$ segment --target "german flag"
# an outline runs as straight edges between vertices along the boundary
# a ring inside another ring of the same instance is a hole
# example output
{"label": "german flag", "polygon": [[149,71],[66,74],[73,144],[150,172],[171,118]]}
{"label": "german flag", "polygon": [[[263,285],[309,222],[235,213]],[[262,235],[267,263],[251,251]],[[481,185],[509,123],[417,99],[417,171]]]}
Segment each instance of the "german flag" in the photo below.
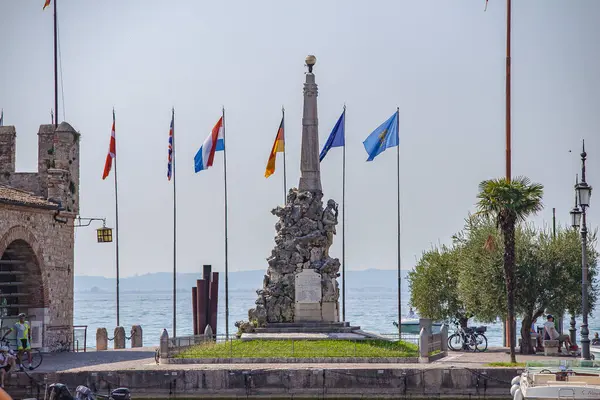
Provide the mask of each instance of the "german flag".
{"label": "german flag", "polygon": [[43,7],[43,10],[45,10],[45,8],[49,6],[51,2],[51,0],[45,0],[45,3]]}
{"label": "german flag", "polygon": [[265,173],[265,177],[267,178],[272,175],[275,171],[276,159],[276,153],[280,152],[284,152],[285,147],[284,142],[284,119],[283,116],[271,151],[267,164]]}

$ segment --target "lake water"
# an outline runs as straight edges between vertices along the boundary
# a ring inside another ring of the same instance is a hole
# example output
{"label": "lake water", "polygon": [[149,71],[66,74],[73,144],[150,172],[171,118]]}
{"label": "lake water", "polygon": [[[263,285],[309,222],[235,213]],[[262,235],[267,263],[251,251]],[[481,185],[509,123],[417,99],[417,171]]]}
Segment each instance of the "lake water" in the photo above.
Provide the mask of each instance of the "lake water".
{"label": "lake water", "polygon": [[[379,333],[394,333],[395,329],[392,322],[397,320],[397,293],[393,282],[386,282],[378,286],[369,285],[365,287],[360,287],[360,282],[347,282],[346,320],[367,330]],[[144,345],[157,345],[164,327],[172,334],[172,293],[167,291],[142,291],[120,293],[120,321],[128,336],[132,325],[139,324],[143,327]],[[105,293],[75,292],[75,325],[88,325],[87,347],[95,347],[95,332],[98,327],[106,327],[111,338],[116,322],[116,304],[115,293]],[[247,310],[252,307],[257,297],[253,285],[242,282],[237,283],[230,280],[230,297],[229,302],[230,312],[229,325],[231,334],[237,332],[234,323],[239,320],[247,319]],[[191,291],[178,291],[177,308],[177,336],[192,335]],[[500,323],[489,324],[486,334],[490,346],[502,346],[502,328]],[[224,334],[225,318],[224,293],[221,288],[219,300],[218,334]],[[590,321],[590,336],[600,328],[600,320],[592,317]],[[408,310],[407,302],[409,298],[408,288],[403,288],[403,310]],[[83,341],[82,337],[77,339]]]}

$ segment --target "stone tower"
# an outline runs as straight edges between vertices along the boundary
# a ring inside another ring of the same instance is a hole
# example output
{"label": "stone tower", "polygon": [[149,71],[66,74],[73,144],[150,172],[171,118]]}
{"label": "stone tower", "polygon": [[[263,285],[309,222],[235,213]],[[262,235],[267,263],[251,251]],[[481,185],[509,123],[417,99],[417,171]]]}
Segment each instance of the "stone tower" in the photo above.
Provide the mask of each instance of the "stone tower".
{"label": "stone tower", "polygon": [[38,172],[15,172],[16,131],[14,126],[0,126],[0,313],[6,327],[11,325],[22,311],[31,323],[33,345],[48,351],[70,350],[73,337],[74,221],[79,211],[79,135],[69,123],[63,122],[55,129],[54,125],[41,125],[38,134]]}
{"label": "stone tower", "polygon": [[[320,176],[317,101],[317,87],[312,69],[316,61],[315,56],[308,56],[305,61],[309,69],[304,86],[304,109],[302,122],[301,175],[298,189],[290,189],[285,206],[274,209],[272,213],[279,217],[276,227],[275,246],[268,260],[269,265],[263,281],[263,288],[257,291],[256,308],[249,310],[249,319],[252,325],[262,326],[275,323],[298,322],[339,322],[339,293],[337,280],[340,263],[338,259],[329,257],[329,251],[337,223],[337,204],[331,199],[323,209],[323,196]],[[241,323],[237,325],[243,328]]]}

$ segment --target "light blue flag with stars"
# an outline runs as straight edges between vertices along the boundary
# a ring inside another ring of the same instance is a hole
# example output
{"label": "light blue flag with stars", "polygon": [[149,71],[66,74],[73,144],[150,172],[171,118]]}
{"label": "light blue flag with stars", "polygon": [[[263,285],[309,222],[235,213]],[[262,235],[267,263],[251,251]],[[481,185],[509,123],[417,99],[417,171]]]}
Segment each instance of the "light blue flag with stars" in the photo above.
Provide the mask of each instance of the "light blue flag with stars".
{"label": "light blue flag with stars", "polygon": [[371,161],[378,155],[383,152],[386,148],[398,146],[399,142],[398,123],[398,110],[392,116],[372,132],[365,140],[363,144],[368,155],[367,161]]}

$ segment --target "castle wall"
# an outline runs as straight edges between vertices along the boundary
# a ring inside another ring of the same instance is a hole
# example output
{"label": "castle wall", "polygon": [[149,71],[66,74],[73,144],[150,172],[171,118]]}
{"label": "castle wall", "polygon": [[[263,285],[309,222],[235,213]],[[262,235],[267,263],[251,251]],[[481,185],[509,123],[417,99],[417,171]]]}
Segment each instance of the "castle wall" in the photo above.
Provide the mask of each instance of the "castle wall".
{"label": "castle wall", "polygon": [[55,210],[46,210],[23,206],[15,206],[3,204],[0,207],[0,256],[16,240],[23,240],[29,244],[35,255],[37,265],[29,268],[39,268],[39,276],[34,269],[29,271],[29,276],[35,277],[39,279],[27,302],[35,306],[30,309],[28,314],[37,316],[31,321],[44,320],[43,337],[43,347],[52,350],[57,350],[61,347],[70,345],[72,341],[74,273],[74,233],[73,222],[74,214],[61,213],[62,217],[69,216],[67,224],[54,221]]}

